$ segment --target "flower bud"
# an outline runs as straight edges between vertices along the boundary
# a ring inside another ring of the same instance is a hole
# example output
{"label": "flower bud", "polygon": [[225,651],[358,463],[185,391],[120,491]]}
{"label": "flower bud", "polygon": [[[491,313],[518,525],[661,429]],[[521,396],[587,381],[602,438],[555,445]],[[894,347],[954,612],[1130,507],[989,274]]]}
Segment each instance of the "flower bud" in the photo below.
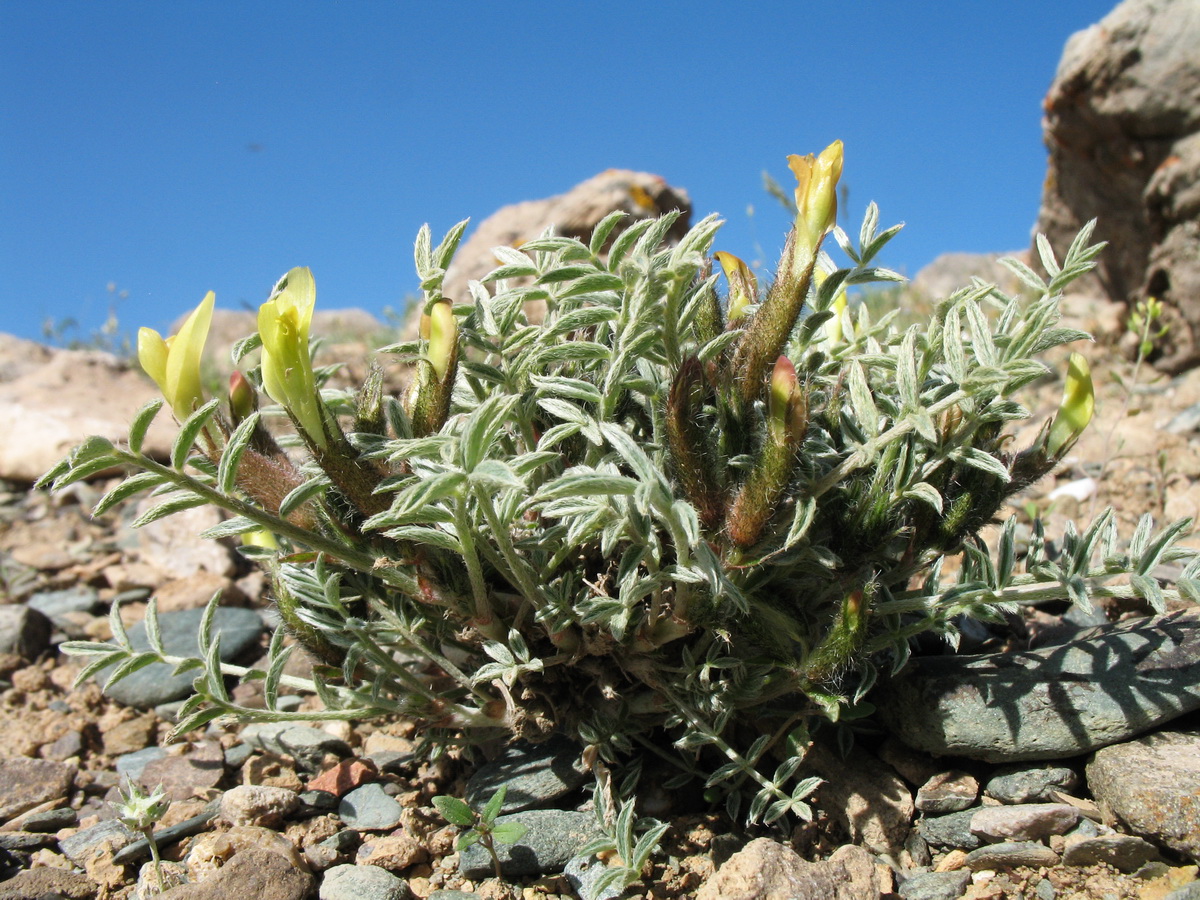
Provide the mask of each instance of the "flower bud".
{"label": "flower bud", "polygon": [[178,333],[165,339],[155,330],[143,327],[138,333],[138,355],[140,364],[156,383],[179,421],[187,419],[196,408],[205,402],[201,384],[200,366],[216,296],[210,290],[195,310],[188,316]]}
{"label": "flower bud", "polygon": [[745,262],[732,254],[722,251],[712,254],[720,265],[729,283],[729,289],[726,320],[731,325],[746,315],[748,307],[757,302],[757,280]]}
{"label": "flower bud", "polygon": [[229,402],[231,417],[235,424],[239,423],[251,415],[258,407],[258,399],[256,390],[240,371],[235,371],[230,375],[229,386]]}
{"label": "flower bud", "polygon": [[1059,459],[1069,450],[1091,421],[1094,411],[1094,390],[1089,367],[1085,358],[1080,353],[1071,353],[1062,402],[1050,428],[1046,446],[1047,453],[1054,459]]}

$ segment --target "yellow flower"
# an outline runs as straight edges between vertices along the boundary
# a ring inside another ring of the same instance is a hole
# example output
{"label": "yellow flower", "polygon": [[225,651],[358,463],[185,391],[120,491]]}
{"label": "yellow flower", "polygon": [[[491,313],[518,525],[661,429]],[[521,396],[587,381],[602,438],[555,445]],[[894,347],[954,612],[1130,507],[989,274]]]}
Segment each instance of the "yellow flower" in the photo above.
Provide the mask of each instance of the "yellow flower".
{"label": "yellow flower", "polygon": [[277,284],[270,299],[259,308],[257,323],[262,342],[262,373],[263,387],[271,398],[288,409],[306,435],[318,446],[323,447],[327,444],[324,412],[317,390],[309,349],[309,331],[315,304],[315,284],[310,268],[298,267],[290,270]]}
{"label": "yellow flower", "polygon": [[[843,337],[842,326],[842,313],[846,308],[848,300],[844,285],[838,292],[829,308],[835,315],[825,324],[825,339],[831,346],[835,346],[841,342]],[[814,277],[818,290],[830,275],[818,266],[814,270]]]}
{"label": "yellow flower", "polygon": [[201,386],[200,363],[212,316],[215,294],[210,290],[195,310],[190,314],[177,334],[165,339],[155,330],[143,327],[138,332],[138,359],[144,370],[156,383],[178,420],[182,421],[188,418],[194,410],[205,402]]}
{"label": "yellow flower", "polygon": [[732,254],[720,250],[713,254],[723,270],[729,283],[727,322],[731,324],[744,316],[749,305],[757,302],[757,280],[745,262]]}
{"label": "yellow flower", "polygon": [[1046,447],[1050,456],[1058,458],[1072,446],[1091,421],[1094,411],[1094,390],[1089,367],[1085,358],[1080,353],[1071,353],[1062,402],[1051,426]]}
{"label": "yellow flower", "polygon": [[805,156],[789,155],[788,163],[798,181],[795,196],[798,211],[796,221],[797,243],[808,251],[815,251],[822,238],[836,223],[836,191],[843,165],[843,143],[839,140],[832,142],[817,158],[810,154]]}

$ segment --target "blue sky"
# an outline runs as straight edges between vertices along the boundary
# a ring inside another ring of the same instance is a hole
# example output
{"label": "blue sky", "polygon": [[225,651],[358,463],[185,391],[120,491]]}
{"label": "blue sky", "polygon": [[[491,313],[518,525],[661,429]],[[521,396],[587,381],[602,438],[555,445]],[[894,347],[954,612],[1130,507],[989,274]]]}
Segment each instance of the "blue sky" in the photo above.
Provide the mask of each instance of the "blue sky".
{"label": "blue sky", "polygon": [[478,221],[505,203],[556,194],[610,166],[652,171],[690,192],[698,214],[716,211],[728,218],[717,246],[751,259],[759,244],[772,263],[782,243],[787,217],[760,185],[764,168],[785,183],[787,154],[818,151],[836,137],[845,141],[850,220],[856,226],[868,201],[879,203],[882,223],[908,222],[880,262],[911,274],[943,251],[1014,250],[1028,245],[1045,171],[1039,108],[1068,36],[1104,17],[1114,3],[1089,0],[766,2],[447,3],[353,2],[2,2],[0,6],[0,331],[38,338],[44,321],[76,318],[85,334],[107,318],[110,281],[129,294],[115,309],[124,328],[164,327],[214,289],[223,308],[258,306],[277,277],[295,264],[314,268],[321,308],[398,306],[415,287],[411,249],[416,230],[427,220],[438,235],[462,217]]}

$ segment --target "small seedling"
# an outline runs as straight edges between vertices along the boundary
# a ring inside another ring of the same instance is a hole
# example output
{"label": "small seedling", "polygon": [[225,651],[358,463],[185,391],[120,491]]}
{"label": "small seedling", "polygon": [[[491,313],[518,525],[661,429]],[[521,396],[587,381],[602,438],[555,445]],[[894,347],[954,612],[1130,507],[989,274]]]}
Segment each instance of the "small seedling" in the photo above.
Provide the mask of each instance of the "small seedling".
{"label": "small seedling", "polygon": [[444,795],[433,797],[433,803],[447,822],[465,829],[460,835],[456,844],[456,850],[460,852],[476,843],[481,843],[492,859],[496,877],[502,880],[503,874],[500,860],[495,848],[496,843],[509,845],[514,844],[522,838],[528,829],[524,824],[512,822],[497,824],[496,820],[503,804],[508,785],[502,785],[491,798],[481,812],[476,812],[465,801],[452,796]]}
{"label": "small seedling", "polygon": [[163,786],[159,784],[151,794],[144,793],[141,787],[133,782],[127,775],[124,786],[119,788],[121,802],[112,804],[117,813],[118,820],[127,827],[140,833],[148,842],[155,870],[159,894],[163,893],[165,888],[160,856],[158,847],[152,836],[153,827],[167,812],[170,802],[165,796]]}

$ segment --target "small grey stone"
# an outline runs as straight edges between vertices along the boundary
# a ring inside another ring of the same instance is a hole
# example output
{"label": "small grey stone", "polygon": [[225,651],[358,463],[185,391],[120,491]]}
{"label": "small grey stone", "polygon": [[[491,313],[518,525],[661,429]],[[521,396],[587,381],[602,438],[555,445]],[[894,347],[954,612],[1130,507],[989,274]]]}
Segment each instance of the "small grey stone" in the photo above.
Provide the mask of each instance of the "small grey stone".
{"label": "small grey stone", "polygon": [[959,771],[948,771],[934,776],[925,782],[917,791],[914,802],[917,809],[928,814],[939,815],[961,811],[972,806],[978,797],[979,787],[977,780],[967,773]]}
{"label": "small grey stone", "polygon": [[1041,843],[1030,841],[1017,841],[992,844],[972,851],[967,855],[966,864],[971,870],[994,869],[1008,869],[1020,867],[1043,867],[1056,865],[1059,860],[1058,856],[1053,850]]}
{"label": "small grey stone", "polygon": [[53,834],[24,831],[12,831],[10,832],[0,832],[0,849],[8,851],[24,851],[28,852],[51,846],[57,843],[57,839]]}
{"label": "small grey stone", "polygon": [[115,768],[117,773],[122,776],[127,776],[134,781],[138,781],[147,764],[167,756],[167,751],[161,747],[153,746],[117,757],[115,761]]}
{"label": "small grey stone", "polygon": [[536,745],[520,741],[506,747],[498,758],[480,767],[471,777],[466,786],[465,801],[474,808],[481,808],[501,786],[508,785],[501,814],[511,813],[532,808],[544,808],[582,785],[587,776],[579,762],[579,748],[575,743],[558,738]]}
{"label": "small grey stone", "polygon": [[256,749],[281,756],[290,756],[304,768],[313,771],[318,770],[326,752],[345,757],[350,754],[350,749],[344,741],[320,729],[310,726],[287,723],[256,723],[245,728],[241,735],[242,740]]}
{"label": "small grey stone", "polygon": [[0,821],[12,818],[47,801],[68,798],[78,768],[70,763],[47,760],[36,760],[23,757],[0,758]]}
{"label": "small grey stone", "polygon": [[964,811],[942,816],[922,818],[917,823],[918,832],[927,843],[938,848],[972,850],[982,845],[983,841],[970,830],[971,821],[977,809],[970,809]]}
{"label": "small grey stone", "polygon": [[76,585],[72,587],[60,590],[38,592],[30,596],[26,602],[29,607],[36,610],[49,618],[54,625],[61,628],[70,624],[64,617],[69,613],[85,612],[90,613],[95,611],[99,603],[98,591],[86,585]]}
{"label": "small grey stone", "polygon": [[1035,886],[1035,892],[1038,900],[1054,900],[1057,896],[1057,892],[1052,882],[1045,878],[1041,878]]}
{"label": "small grey stone", "polygon": [[1165,432],[1175,434],[1186,434],[1200,429],[1200,402],[1186,408],[1175,415],[1164,427]]}
{"label": "small grey stone", "polygon": [[319,892],[319,900],[409,900],[412,895],[407,883],[383,868],[369,865],[339,865],[326,870]]}
{"label": "small grey stone", "polygon": [[42,758],[59,761],[64,761],[82,755],[84,748],[84,741],[82,732],[77,729],[71,729],[51,743],[41,747],[40,752]]}
{"label": "small grey stone", "polygon": [[428,896],[427,900],[478,900],[478,895],[473,893],[458,890],[448,889],[439,889],[434,891]]}
{"label": "small grey stone", "polygon": [[1066,804],[1019,804],[1021,805],[987,807],[977,810],[971,819],[970,828],[973,833],[990,842],[1011,841],[1036,841],[1045,839],[1052,835],[1062,835],[1075,827],[1081,817],[1079,810]]}
{"label": "small grey stone", "polygon": [[55,832],[63,828],[72,827],[77,823],[78,819],[76,811],[69,807],[60,807],[27,816],[22,823],[23,830],[30,832]]}
{"label": "small grey stone", "polygon": [[225,766],[231,769],[236,769],[241,767],[245,762],[254,752],[254,748],[250,744],[242,742],[224,750]]}
{"label": "small grey stone", "polygon": [[[153,664],[134,673],[106,690],[107,695],[126,705],[144,709],[152,709],[160,704],[182,699],[191,693],[195,671],[172,675],[172,667],[162,664]],[[233,662],[256,646],[263,629],[262,619],[252,610],[241,608],[221,608],[216,611],[213,627],[214,635],[219,633],[221,657],[224,662]],[[198,631],[204,610],[192,609],[160,614],[158,618],[164,648],[168,654],[183,657],[201,656],[198,640]],[[150,649],[143,621],[129,629],[129,637],[134,648],[139,651]]]}
{"label": "small grey stone", "polygon": [[[528,827],[525,835],[515,845],[497,845],[496,849],[506,878],[542,874],[561,871],[568,861],[590,842],[601,835],[594,813],[556,810],[527,810],[522,812],[500,817],[498,823],[520,823]],[[467,878],[486,878],[494,873],[494,867],[490,856],[480,844],[474,844],[459,855],[459,872]]]}
{"label": "small grey stone", "polygon": [[360,830],[381,831],[394,828],[400,823],[402,808],[395,800],[387,795],[380,784],[372,782],[361,786],[346,794],[341,800],[338,807],[338,815],[346,826]]}
{"label": "small grey stone", "polygon": [[0,885],[0,900],[28,900],[46,898],[64,898],[64,900],[92,900],[96,897],[97,885],[84,874],[53,867],[41,867],[21,871]]}
{"label": "small grey stone", "polygon": [[928,872],[913,876],[900,885],[897,893],[904,900],[956,900],[961,897],[970,881],[970,872],[964,868],[956,871],[940,872]]}
{"label": "small grey stone", "polygon": [[342,829],[319,843],[340,853],[348,853],[356,851],[362,842],[362,836],[358,833],[351,829]]}
{"label": "small grey stone", "polygon": [[81,867],[90,859],[94,850],[102,843],[108,841],[118,850],[135,841],[139,836],[116,819],[109,819],[60,840],[59,845],[63,854]]}
{"label": "small grey stone", "polygon": [[1120,834],[1103,834],[1091,837],[1068,838],[1063,851],[1063,864],[1073,866],[1089,866],[1103,863],[1127,873],[1136,871],[1148,862],[1158,860],[1161,856],[1152,844],[1136,836]]}
{"label": "small grey stone", "polygon": [[563,875],[571,885],[577,896],[589,898],[589,900],[617,900],[624,892],[616,886],[607,887],[597,895],[593,893],[593,886],[608,868],[593,856],[581,856],[571,858],[564,869]]}
{"label": "small grey stone", "polygon": [[18,655],[27,660],[33,660],[49,646],[52,627],[50,620],[39,611],[20,604],[0,606],[0,653],[10,653]]}
{"label": "small grey stone", "polygon": [[1200,900],[1200,881],[1194,881],[1173,891],[1162,900]]}
{"label": "small grey stone", "polygon": [[1059,791],[1069,793],[1079,785],[1079,777],[1072,769],[1060,766],[1036,765],[1032,766],[1009,767],[998,772],[986,783],[985,791],[988,795],[1003,803],[1010,804],[1049,802],[1054,800],[1053,793]]}
{"label": "small grey stone", "polygon": [[366,758],[375,764],[380,772],[391,774],[406,774],[414,768],[417,762],[417,755],[413,752],[407,752],[387,750],[369,754]]}
{"label": "small grey stone", "polygon": [[307,810],[317,813],[336,810],[339,804],[339,799],[336,794],[323,790],[310,790],[299,793],[299,800],[302,807]]}

